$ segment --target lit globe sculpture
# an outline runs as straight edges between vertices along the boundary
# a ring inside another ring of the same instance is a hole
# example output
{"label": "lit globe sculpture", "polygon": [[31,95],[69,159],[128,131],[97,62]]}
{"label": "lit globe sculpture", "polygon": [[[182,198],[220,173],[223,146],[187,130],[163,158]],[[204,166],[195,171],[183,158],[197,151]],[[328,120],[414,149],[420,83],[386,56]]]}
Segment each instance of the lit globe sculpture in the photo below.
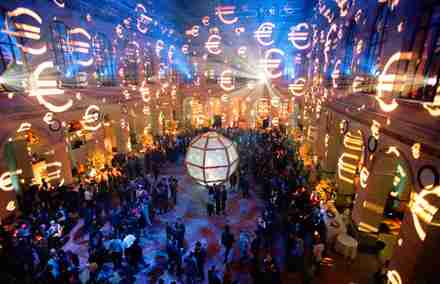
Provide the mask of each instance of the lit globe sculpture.
{"label": "lit globe sculpture", "polygon": [[235,146],[232,141],[215,132],[208,132],[198,136],[192,140],[187,150],[185,161],[187,171],[190,176],[201,185],[210,185],[223,183],[236,171],[239,161],[238,153]]}

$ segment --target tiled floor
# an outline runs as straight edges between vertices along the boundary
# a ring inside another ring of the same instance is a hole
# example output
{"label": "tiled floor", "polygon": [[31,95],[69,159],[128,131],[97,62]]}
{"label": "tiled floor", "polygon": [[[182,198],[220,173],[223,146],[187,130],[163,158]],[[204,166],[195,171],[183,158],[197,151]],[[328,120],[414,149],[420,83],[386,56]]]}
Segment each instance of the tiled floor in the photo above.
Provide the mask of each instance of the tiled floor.
{"label": "tiled floor", "polygon": [[[256,219],[262,211],[262,202],[257,199],[253,193],[251,199],[242,199],[238,193],[230,193],[227,205],[227,216],[221,216],[207,217],[205,204],[207,199],[207,192],[199,186],[194,184],[190,178],[185,174],[183,166],[171,166],[165,174],[174,174],[179,180],[180,190],[178,194],[178,206],[168,213],[158,217],[149,231],[147,237],[141,239],[141,244],[144,249],[145,262],[151,266],[138,274],[136,283],[148,283],[146,274],[155,266],[156,256],[165,255],[165,222],[173,222],[178,218],[185,218],[187,247],[192,248],[195,242],[199,240],[207,247],[208,257],[207,269],[215,264],[219,270],[223,270],[223,252],[219,238],[225,224],[229,224],[237,239],[240,231],[252,232],[255,228]],[[376,269],[374,256],[360,254],[355,261],[349,263],[340,256],[330,251],[328,266],[323,266],[320,274],[313,283],[347,284],[352,283],[360,284],[369,283],[368,279]],[[82,241],[75,241],[71,240],[66,244],[66,248],[76,251],[80,256],[82,266],[85,267],[88,254],[86,246],[87,235]],[[252,283],[248,270],[234,263],[233,267],[235,280],[242,284]],[[301,275],[283,273],[284,283],[301,283]],[[275,238],[274,249],[277,253],[279,262],[283,257],[283,249],[282,240]],[[167,283],[175,279],[166,272],[162,277]],[[236,248],[232,257],[233,262],[238,258],[238,248]],[[87,279],[87,269],[84,269],[83,277]],[[74,229],[72,235],[76,234]]]}

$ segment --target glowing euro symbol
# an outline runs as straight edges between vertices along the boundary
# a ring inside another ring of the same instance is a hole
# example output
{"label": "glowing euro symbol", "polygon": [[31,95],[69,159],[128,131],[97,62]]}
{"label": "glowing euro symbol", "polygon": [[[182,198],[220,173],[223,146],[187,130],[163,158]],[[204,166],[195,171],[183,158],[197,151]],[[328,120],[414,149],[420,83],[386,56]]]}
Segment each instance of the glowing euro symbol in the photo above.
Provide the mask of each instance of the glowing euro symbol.
{"label": "glowing euro symbol", "polygon": [[122,93],[126,100],[129,100],[131,97],[131,95],[129,91],[127,90],[123,90],[123,92]]}
{"label": "glowing euro symbol", "polygon": [[400,275],[396,270],[388,270],[386,276],[387,274],[387,284],[401,284],[403,283]]}
{"label": "glowing euro symbol", "polygon": [[280,55],[282,58],[285,55],[283,51],[279,49],[275,48],[273,48],[266,51],[264,60],[262,60],[263,65],[265,73],[272,79],[274,79],[278,78],[282,76],[282,71],[278,71],[277,73],[274,73],[274,70],[280,69],[279,68],[282,62],[282,59],[275,59],[271,57],[275,54]]}
{"label": "glowing euro symbol", "polygon": [[210,22],[210,17],[208,16],[204,16],[202,19],[202,21],[203,25],[208,26]]}
{"label": "glowing euro symbol", "polygon": [[381,124],[375,120],[373,120],[370,128],[371,132],[371,135],[377,140],[379,139],[380,133]]}
{"label": "glowing euro symbol", "polygon": [[237,53],[240,57],[245,58],[247,57],[247,48],[246,46],[242,46],[238,48]]}
{"label": "glowing euro symbol", "polygon": [[365,82],[366,84],[366,79],[363,77],[359,76],[355,76],[352,87],[353,88],[353,92],[361,92],[364,88]]}
{"label": "glowing euro symbol", "polygon": [[227,103],[229,100],[229,95],[225,94],[221,96],[221,101]]}
{"label": "glowing euro symbol", "polygon": [[[47,173],[47,179],[45,179],[49,182],[53,180],[60,179],[61,177],[61,173],[62,163],[60,162],[52,162],[45,165],[44,169]],[[60,187],[64,182],[64,179],[62,179],[59,184]],[[48,170],[51,169],[53,170]]]}
{"label": "glowing euro symbol", "polygon": [[357,55],[361,54],[364,47],[364,42],[361,38],[360,41],[359,39],[356,45],[356,49],[355,50]]}
{"label": "glowing euro symbol", "polygon": [[390,146],[386,152],[386,154],[393,154],[397,157],[396,158],[400,157],[400,153],[398,149],[394,146]]}
{"label": "glowing euro symbol", "polygon": [[362,167],[361,171],[360,172],[360,184],[362,188],[366,188],[367,186],[368,179],[370,174],[367,168],[366,167]]}
{"label": "glowing euro symbol", "polygon": [[235,32],[239,37],[240,34],[245,32],[245,28],[243,27],[239,27],[235,28]]}
{"label": "glowing euro symbol", "polygon": [[410,204],[412,214],[415,228],[420,240],[424,241],[426,237],[426,232],[422,226],[421,220],[426,224],[433,226],[440,226],[440,223],[434,223],[433,220],[437,213],[439,208],[433,205],[428,201],[427,197],[432,195],[440,198],[440,185],[433,188],[431,186],[424,189],[419,193],[412,193],[412,201]]}
{"label": "glowing euro symbol", "polygon": [[53,122],[54,116],[52,112],[48,112],[48,114],[47,112],[43,118],[43,120],[47,125],[51,125]]}
{"label": "glowing euro symbol", "polygon": [[157,40],[155,48],[157,57],[160,57],[160,54],[163,49],[164,49],[165,45],[165,43],[161,40]]}
{"label": "glowing euro symbol", "polygon": [[22,122],[17,130],[17,133],[20,133],[25,132],[30,130],[32,125],[31,124],[27,122],[23,122],[23,124]]}
{"label": "glowing euro symbol", "polygon": [[13,201],[10,201],[7,203],[6,210],[10,212],[15,210],[16,209],[16,205],[15,201],[11,200]]}
{"label": "glowing euro symbol", "polygon": [[144,115],[148,115],[150,112],[150,107],[146,106],[144,106],[143,109],[143,113]]}
{"label": "glowing euro symbol", "polygon": [[205,47],[208,51],[210,53],[216,55],[218,55],[222,53],[222,49],[220,48],[221,40],[222,38],[218,35],[215,34],[210,36],[209,37],[206,43],[205,42]]}
{"label": "glowing euro symbol", "polygon": [[421,154],[421,144],[419,143],[414,143],[411,149],[412,151],[412,155],[414,159],[419,159]]}
{"label": "glowing euro symbol", "polygon": [[230,70],[226,70],[222,72],[220,76],[220,86],[223,90],[227,91],[231,91],[235,89],[235,86],[233,80],[233,72]]}
{"label": "glowing euro symbol", "polygon": [[272,38],[273,29],[275,26],[274,24],[270,22],[266,22],[266,23],[261,24],[258,29],[254,33],[257,40],[261,45],[265,46],[269,46],[273,44],[274,42],[274,40]]}
{"label": "glowing euro symbol", "polygon": [[306,23],[301,23],[292,28],[288,35],[288,39],[292,44],[293,46],[299,50],[303,50],[307,49],[311,46],[310,37],[309,39],[310,33],[310,26]]}
{"label": "glowing euro symbol", "polygon": [[140,88],[140,92],[142,97],[142,100],[146,103],[148,103],[150,100],[150,90],[147,84],[146,80],[144,80]]}
{"label": "glowing euro symbol", "polygon": [[304,95],[306,81],[305,78],[301,77],[301,78],[296,79],[294,83],[293,84],[289,84],[288,89],[291,93],[293,95],[298,97]]}
{"label": "glowing euro symbol", "polygon": [[177,93],[177,86],[173,85],[175,86],[172,86],[171,95],[171,97],[173,100],[176,99]]}
{"label": "glowing euro symbol", "polygon": [[147,13],[147,12],[145,8],[142,4],[138,4],[136,7],[135,11],[139,13],[138,17],[137,18],[137,27],[138,31],[144,34],[148,31],[148,25],[154,20],[145,14]]}
{"label": "glowing euro symbol", "polygon": [[338,6],[340,11],[340,16],[343,17],[347,16],[348,12],[352,5],[352,1],[350,0],[336,0]]}
{"label": "glowing euro symbol", "polygon": [[[356,173],[357,166],[359,159],[358,155],[351,154],[344,152],[340,157],[338,161],[338,178],[350,184],[354,183],[353,177]],[[346,174],[350,174],[347,177]]]}
{"label": "glowing euro symbol", "polygon": [[65,7],[65,1],[63,0],[53,0],[53,1],[58,7],[63,8]]}
{"label": "glowing euro symbol", "polygon": [[45,98],[45,96],[51,95],[55,96],[64,94],[63,90],[57,88],[57,82],[54,80],[40,80],[40,76],[45,70],[54,68],[53,61],[47,61],[42,63],[36,68],[31,77],[34,84],[30,91],[29,96],[33,97],[34,96],[36,97],[39,103],[46,107],[49,111],[58,113],[59,112],[63,112],[67,110],[73,106],[73,100],[69,99],[64,105],[55,105],[49,102]]}
{"label": "glowing euro symbol", "polygon": [[377,93],[376,98],[382,110],[386,112],[390,112],[395,110],[399,106],[395,98],[392,99],[390,103],[384,102],[384,92],[393,92],[396,85],[400,86],[402,89],[407,83],[406,81],[407,77],[406,75],[388,74],[388,69],[395,63],[402,61],[409,61],[413,59],[413,54],[409,52],[401,53],[402,52],[397,52],[389,59],[385,66],[383,71],[380,75],[378,79]]}
{"label": "glowing euro symbol", "polygon": [[220,6],[216,8],[216,14],[223,23],[228,25],[236,23],[238,21],[238,17],[236,16],[230,19],[226,19],[225,16],[230,16],[235,14],[235,6]]}
{"label": "glowing euro symbol", "polygon": [[[21,7],[9,12],[5,18],[4,24],[5,30],[0,31],[8,34],[17,38],[23,38],[31,40],[40,40],[41,36],[41,31],[40,27],[28,24],[22,23],[14,22],[14,29],[9,29],[8,18],[16,17],[26,15],[32,18],[36,21],[41,25],[43,21],[41,17],[37,13],[32,10],[25,8]],[[25,53],[29,53],[33,55],[39,55],[44,54],[47,50],[46,44],[44,44],[39,48],[33,48],[25,46],[18,42],[14,43]]]}
{"label": "glowing euro symbol", "polygon": [[[88,39],[88,42],[77,40],[70,39],[69,41],[69,45],[71,48],[71,52],[75,52],[87,55],[90,54],[90,43],[91,37],[90,35],[85,29],[81,28],[74,28],[68,31],[68,32],[71,38],[76,35],[81,35]],[[94,60],[92,56],[87,60],[77,60],[77,63],[81,65],[82,66],[87,67],[92,65]]]}
{"label": "glowing euro symbol", "polygon": [[273,96],[270,101],[271,105],[275,108],[278,108],[280,105],[280,97],[276,96]]}
{"label": "glowing euro symbol", "polygon": [[335,48],[335,38],[334,34],[337,34],[338,29],[338,25],[336,24],[332,24],[330,27],[328,32],[326,36],[326,40],[324,46],[324,58],[325,62],[324,66],[324,70],[326,70],[330,62],[330,54],[331,50]]}
{"label": "glowing euro symbol", "polygon": [[349,149],[349,150],[361,152],[363,149],[363,144],[362,137],[360,133],[358,133],[358,135],[353,134],[350,132],[349,132],[344,136],[343,143],[345,147],[345,148]]}
{"label": "glowing euro symbol", "polygon": [[123,26],[120,24],[118,24],[115,29],[115,31],[117,35],[119,38],[123,38]]}
{"label": "glowing euro symbol", "polygon": [[338,86],[337,79],[340,78],[341,74],[340,66],[341,64],[341,60],[337,60],[336,65],[335,63],[334,69],[331,75],[333,88],[338,88]]}
{"label": "glowing euro symbol", "polygon": [[188,44],[184,44],[184,46],[183,44],[181,50],[184,55],[185,53],[185,55],[189,53],[189,46]]}
{"label": "glowing euro symbol", "polygon": [[196,25],[194,25],[191,29],[186,31],[186,35],[194,37],[198,37],[199,35],[200,30],[200,26]]}
{"label": "glowing euro symbol", "polygon": [[101,127],[100,116],[100,109],[98,106],[94,105],[90,105],[86,110],[81,122],[82,125],[85,130],[92,131],[96,131]]}
{"label": "glowing euro symbol", "polygon": [[173,45],[171,45],[168,50],[168,59],[170,63],[171,64],[172,64],[174,57],[175,50],[175,46]]}
{"label": "glowing euro symbol", "polygon": [[12,172],[8,172],[10,171],[3,173],[0,177],[0,189],[2,189],[4,191],[12,191],[14,188],[12,182],[12,177],[15,176],[22,174],[22,170],[20,169],[17,170]]}
{"label": "glowing euro symbol", "polygon": [[423,107],[429,112],[431,116],[437,117],[440,116],[440,95],[438,95],[434,97],[434,99],[433,103],[423,103]]}

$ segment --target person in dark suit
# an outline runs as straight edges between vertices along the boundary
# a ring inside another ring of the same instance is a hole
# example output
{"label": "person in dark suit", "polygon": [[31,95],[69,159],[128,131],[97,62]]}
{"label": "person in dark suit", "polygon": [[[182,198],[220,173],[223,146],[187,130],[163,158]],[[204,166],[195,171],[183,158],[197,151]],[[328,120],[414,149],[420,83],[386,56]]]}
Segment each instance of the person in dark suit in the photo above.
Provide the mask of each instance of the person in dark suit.
{"label": "person in dark suit", "polygon": [[224,186],[221,186],[220,196],[221,200],[220,199],[221,213],[224,215],[226,215],[226,206],[227,196],[227,192]]}
{"label": "person in dark suit", "polygon": [[221,242],[222,244],[225,248],[225,254],[224,263],[227,263],[229,252],[230,252],[235,241],[234,235],[230,232],[230,227],[227,225],[226,225],[221,237]]}

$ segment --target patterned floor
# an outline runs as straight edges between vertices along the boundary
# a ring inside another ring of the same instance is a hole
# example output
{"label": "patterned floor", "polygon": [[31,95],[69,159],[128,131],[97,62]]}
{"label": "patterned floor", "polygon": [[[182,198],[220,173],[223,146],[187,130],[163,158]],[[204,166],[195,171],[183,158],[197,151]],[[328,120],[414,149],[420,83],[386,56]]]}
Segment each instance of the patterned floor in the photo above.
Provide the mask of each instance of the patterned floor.
{"label": "patterned floor", "polygon": [[[150,265],[137,275],[136,283],[150,283],[147,279],[147,273],[157,265],[157,260],[165,254],[165,222],[173,222],[178,218],[183,218],[186,226],[186,248],[192,248],[196,241],[200,241],[207,249],[208,254],[206,270],[214,264],[221,271],[223,267],[223,252],[220,242],[221,233],[225,224],[229,224],[237,240],[240,231],[254,232],[256,220],[262,210],[262,202],[258,200],[252,191],[250,199],[242,199],[238,193],[230,193],[227,205],[227,216],[207,217],[206,208],[207,193],[205,189],[197,185],[185,174],[183,166],[169,166],[164,174],[177,176],[179,183],[178,206],[173,210],[157,218],[145,237],[140,240],[144,250],[145,262]],[[354,283],[358,284],[369,283],[369,278],[376,268],[374,256],[360,254],[354,262],[349,263],[340,256],[331,252],[328,260],[328,265],[322,267],[321,273],[312,283],[320,283],[345,284]],[[86,236],[83,240],[70,240],[64,248],[72,250],[79,254],[83,269],[82,278],[87,280],[88,272],[85,266],[88,257]],[[241,284],[252,283],[247,269],[234,264],[234,280]],[[274,240],[274,250],[281,264],[284,257],[283,242],[279,237]],[[284,283],[301,283],[301,275],[285,273],[283,277]],[[168,284],[174,279],[172,275],[166,273],[160,277]],[[232,258],[233,261],[238,259],[238,248],[235,248]],[[82,226],[80,222],[70,235],[74,236],[76,230]]]}

